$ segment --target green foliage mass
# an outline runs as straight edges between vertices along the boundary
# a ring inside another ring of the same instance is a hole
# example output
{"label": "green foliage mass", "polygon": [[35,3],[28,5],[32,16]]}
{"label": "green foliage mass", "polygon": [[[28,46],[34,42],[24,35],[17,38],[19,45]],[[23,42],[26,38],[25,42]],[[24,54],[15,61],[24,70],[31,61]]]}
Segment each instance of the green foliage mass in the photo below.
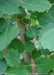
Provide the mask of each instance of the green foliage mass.
{"label": "green foliage mass", "polygon": [[[53,73],[54,71],[54,0],[0,0],[0,75],[4,74],[7,75],[30,75],[30,73],[35,73],[34,67],[36,67],[36,70],[40,73]],[[26,62],[25,61],[25,57],[28,62],[28,59],[29,59],[30,63]],[[34,62],[30,61],[33,60]],[[28,54],[28,56],[26,55]],[[28,58],[26,57],[30,57]]]}

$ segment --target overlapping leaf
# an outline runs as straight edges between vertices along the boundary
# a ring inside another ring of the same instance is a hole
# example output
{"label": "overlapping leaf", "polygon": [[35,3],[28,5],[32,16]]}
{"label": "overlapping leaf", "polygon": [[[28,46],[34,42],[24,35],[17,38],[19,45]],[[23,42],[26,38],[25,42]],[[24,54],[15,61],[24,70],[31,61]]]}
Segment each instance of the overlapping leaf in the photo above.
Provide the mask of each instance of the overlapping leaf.
{"label": "overlapping leaf", "polygon": [[22,68],[18,67],[20,68],[16,67],[12,67],[14,68],[10,68],[6,71],[5,75],[29,75],[29,72],[24,68]]}
{"label": "overlapping leaf", "polygon": [[0,61],[0,74],[1,74],[6,71],[7,67],[7,62],[3,59],[1,60]]}
{"label": "overlapping leaf", "polygon": [[42,12],[43,12],[48,9],[50,8],[50,6],[49,2],[46,1],[48,0],[42,0],[44,1],[40,0],[33,0],[35,1],[31,0],[25,0],[27,1],[23,0],[22,1],[20,0],[7,0],[3,1],[5,0],[0,0],[0,11],[4,13],[4,14],[8,14],[11,15],[16,14],[21,12],[19,8],[21,6],[28,9],[29,10],[37,11]]}
{"label": "overlapping leaf", "polygon": [[0,33],[4,30],[5,30],[7,24],[5,20],[6,19],[0,18]]}
{"label": "overlapping leaf", "polygon": [[3,17],[3,14],[0,10],[0,18]]}
{"label": "overlapping leaf", "polygon": [[21,6],[23,6],[23,7],[28,9],[29,10],[41,12],[44,12],[45,10],[50,8],[50,6],[49,2],[46,1],[48,0],[22,0],[21,2]]}
{"label": "overlapping leaf", "polygon": [[40,25],[42,25],[43,26],[50,23],[54,23],[54,5],[52,5],[52,6],[47,13],[45,13],[41,16],[41,14],[39,14],[38,18],[40,15],[41,17],[40,16],[39,20]]}
{"label": "overlapping leaf", "polygon": [[39,21],[42,26],[42,27],[39,34],[39,39],[42,44],[43,48],[45,49],[46,48],[50,50],[51,51],[53,51],[54,49],[54,45],[53,47],[54,43],[54,13],[53,15],[54,11],[53,8],[54,10],[54,5],[50,8],[49,13],[47,13],[39,20],[41,21]]}
{"label": "overlapping leaf", "polygon": [[51,5],[53,6],[49,9],[49,13],[51,13],[51,14],[54,19],[54,5]]}
{"label": "overlapping leaf", "polygon": [[10,44],[8,48],[10,48],[17,49],[19,53],[22,53],[24,50],[24,45],[23,44],[19,39],[15,38]]}
{"label": "overlapping leaf", "polygon": [[13,40],[19,32],[19,28],[15,27],[17,26],[13,24],[7,24],[6,27],[5,31],[3,31],[0,35],[0,50],[3,50],[9,43],[10,45],[11,40]]}
{"label": "overlapping leaf", "polygon": [[24,46],[26,51],[28,52],[32,52],[35,48],[33,43],[31,42],[25,42]]}
{"label": "overlapping leaf", "polygon": [[54,3],[54,0],[49,0],[50,3]]}
{"label": "overlapping leaf", "polygon": [[0,51],[0,58],[1,60],[4,56],[3,51]]}
{"label": "overlapping leaf", "polygon": [[54,55],[51,55],[50,58],[53,59],[54,59]]}
{"label": "overlapping leaf", "polygon": [[42,73],[47,73],[54,69],[54,60],[53,59],[45,58],[47,57],[42,58],[44,57],[40,57],[35,60],[36,68]]}
{"label": "overlapping leaf", "polygon": [[14,49],[10,48],[12,49],[7,49],[9,50],[5,51],[6,60],[8,65],[13,67],[14,66],[19,66],[20,60],[20,55],[18,51]]}
{"label": "overlapping leaf", "polygon": [[47,26],[43,26],[41,30],[40,31],[39,36],[39,40],[42,44],[43,48],[46,49],[46,48],[50,50],[50,51],[54,51],[54,23],[48,25]]}
{"label": "overlapping leaf", "polygon": [[39,24],[42,26],[46,25],[50,23],[54,23],[54,20],[52,15],[50,14],[52,13],[46,13],[40,18],[39,19]]}
{"label": "overlapping leaf", "polygon": [[41,50],[37,51],[36,52],[36,48],[32,53],[32,57],[34,60],[39,57],[41,56]]}
{"label": "overlapping leaf", "polygon": [[31,38],[36,38],[38,35],[38,28],[34,27],[32,27],[28,29],[26,33],[27,36]]}
{"label": "overlapping leaf", "polygon": [[47,49],[42,49],[41,51],[42,55],[45,55],[46,56],[50,54],[50,51]]}
{"label": "overlapping leaf", "polygon": [[5,14],[14,15],[12,14],[20,13],[20,11],[19,7],[20,1],[18,0],[0,0],[0,11],[1,11]]}

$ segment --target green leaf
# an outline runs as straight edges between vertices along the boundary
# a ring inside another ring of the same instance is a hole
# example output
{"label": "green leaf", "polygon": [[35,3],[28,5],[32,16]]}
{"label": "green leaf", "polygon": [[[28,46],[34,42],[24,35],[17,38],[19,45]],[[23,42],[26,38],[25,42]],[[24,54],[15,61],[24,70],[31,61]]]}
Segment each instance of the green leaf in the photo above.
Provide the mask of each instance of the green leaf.
{"label": "green leaf", "polygon": [[47,49],[43,49],[42,48],[41,53],[46,56],[50,54],[50,51]]}
{"label": "green leaf", "polygon": [[3,17],[3,14],[0,10],[0,18]]}
{"label": "green leaf", "polygon": [[0,18],[0,33],[5,29],[7,24],[5,20],[6,19]]}
{"label": "green leaf", "polygon": [[41,26],[42,26],[46,25],[50,23],[54,23],[53,16],[52,17],[51,13],[45,13],[40,19],[39,17],[39,22]]}
{"label": "green leaf", "polygon": [[54,55],[51,55],[50,58],[53,59],[54,59]]}
{"label": "green leaf", "polygon": [[50,51],[54,51],[54,23],[52,23],[50,24],[45,26],[44,25],[40,31],[39,36],[39,41],[41,42],[44,49],[49,49]]}
{"label": "green leaf", "polygon": [[43,26],[42,27],[40,31],[39,32],[39,37],[41,40],[42,35],[49,30],[54,28],[54,23],[51,23],[47,24]]}
{"label": "green leaf", "polygon": [[8,47],[9,48],[17,49],[19,53],[22,53],[24,50],[24,45],[23,44],[19,39],[15,38],[10,44]]}
{"label": "green leaf", "polygon": [[[28,1],[22,0],[24,1],[15,0],[11,1],[13,0],[7,0],[9,1],[5,0],[6,1],[2,0],[0,2],[0,11],[4,13],[5,14],[13,15],[14,14],[21,13],[19,6],[23,6],[23,7],[28,9],[29,10],[37,11],[42,12],[43,12],[48,9],[50,8],[50,3],[46,1],[48,0],[42,0],[44,1],[40,0],[42,1],[38,0],[33,0],[35,1],[31,0],[33,1],[29,0],[31,1],[27,0]],[[43,7],[43,5],[44,5],[44,6]],[[45,7],[45,5],[46,5],[46,6]]]}
{"label": "green leaf", "polygon": [[36,20],[35,19],[31,19],[31,25],[35,26],[36,24]]}
{"label": "green leaf", "polygon": [[54,0],[49,0],[50,3],[54,3]]}
{"label": "green leaf", "polygon": [[20,18],[21,16],[22,18],[26,16],[26,14],[25,9],[21,7],[21,9],[20,7],[21,13],[19,14]]}
{"label": "green leaf", "polygon": [[17,26],[13,24],[7,24],[6,29],[6,30],[1,33],[0,36],[0,48],[1,52],[9,43],[10,45],[11,40],[12,40],[16,37],[19,32],[19,28],[15,27]]}
{"label": "green leaf", "polygon": [[40,57],[36,59],[35,62],[37,70],[41,72],[39,73],[47,73],[54,69],[54,60],[49,58],[44,57]]}
{"label": "green leaf", "polygon": [[32,52],[35,48],[33,43],[31,42],[25,42],[24,47],[27,52]]}
{"label": "green leaf", "polygon": [[10,68],[6,71],[5,75],[29,75],[28,71],[24,68],[19,68],[21,67],[17,68],[19,67],[12,67],[14,68]]}
{"label": "green leaf", "polygon": [[39,57],[41,56],[41,50],[36,51],[36,48],[32,53],[32,57],[34,60]]}
{"label": "green leaf", "polygon": [[28,29],[26,33],[27,36],[31,38],[36,38],[38,35],[38,28],[34,27],[32,27]]}
{"label": "green leaf", "polygon": [[34,11],[43,12],[48,9],[50,8],[50,6],[49,2],[46,1],[48,0],[22,0],[21,2],[21,6],[22,6],[27,9],[30,10]]}
{"label": "green leaf", "polygon": [[53,18],[54,16],[54,5],[51,5],[53,6],[49,9],[49,14],[50,12]]}
{"label": "green leaf", "polygon": [[41,15],[42,14],[38,15],[42,17],[39,17],[39,22],[41,26],[42,26],[46,25],[50,23],[54,23],[54,5],[52,5],[52,6],[49,10],[49,11],[45,13],[41,16]]}
{"label": "green leaf", "polygon": [[39,20],[39,22],[42,27],[39,33],[39,41],[41,42],[44,49],[50,49],[48,50],[53,51],[54,49],[54,45],[53,47],[54,41],[54,5],[52,5],[52,6],[48,12],[43,15],[42,16]]}
{"label": "green leaf", "polygon": [[0,74],[1,74],[6,71],[7,67],[7,64],[5,60],[3,59],[1,60],[0,61]]}
{"label": "green leaf", "polygon": [[5,50],[5,54],[6,58],[5,58],[7,62],[8,65],[12,67],[15,66],[19,66],[20,62],[20,56],[19,52],[15,49],[11,49],[13,48],[9,49],[6,51]]}
{"label": "green leaf", "polygon": [[25,39],[28,41],[33,40],[33,38],[28,37],[25,33]]}
{"label": "green leaf", "polygon": [[4,56],[3,51],[0,51],[0,58],[1,60]]}
{"label": "green leaf", "polygon": [[5,0],[0,0],[0,11],[1,11],[5,14],[14,15],[12,14],[20,13],[20,11],[19,7],[20,1],[18,0],[7,0],[3,1]]}

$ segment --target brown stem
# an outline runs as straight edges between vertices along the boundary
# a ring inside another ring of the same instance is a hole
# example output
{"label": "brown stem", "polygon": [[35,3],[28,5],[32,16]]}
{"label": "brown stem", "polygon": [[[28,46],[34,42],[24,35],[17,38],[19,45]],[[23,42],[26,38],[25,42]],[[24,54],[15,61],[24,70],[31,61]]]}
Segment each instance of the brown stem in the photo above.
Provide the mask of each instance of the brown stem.
{"label": "brown stem", "polygon": [[[27,28],[26,29],[26,25],[22,20],[20,21],[18,14],[17,16],[17,25],[20,29],[20,34],[22,42],[25,43],[26,41],[25,37],[24,36],[26,32]],[[24,62],[31,63],[29,64],[34,64],[34,60],[33,62],[31,52],[28,52],[24,51]],[[32,66],[32,70],[35,71],[34,74],[35,72],[38,73],[38,71],[37,71],[35,66]]]}
{"label": "brown stem", "polygon": [[[24,36],[26,32],[27,28],[26,30],[26,25],[22,20],[21,22],[19,18],[17,14],[17,25],[20,29],[20,36],[21,38],[23,43],[27,42],[26,41],[25,37]],[[31,63],[31,53],[29,52],[24,51],[24,61],[30,63]]]}

